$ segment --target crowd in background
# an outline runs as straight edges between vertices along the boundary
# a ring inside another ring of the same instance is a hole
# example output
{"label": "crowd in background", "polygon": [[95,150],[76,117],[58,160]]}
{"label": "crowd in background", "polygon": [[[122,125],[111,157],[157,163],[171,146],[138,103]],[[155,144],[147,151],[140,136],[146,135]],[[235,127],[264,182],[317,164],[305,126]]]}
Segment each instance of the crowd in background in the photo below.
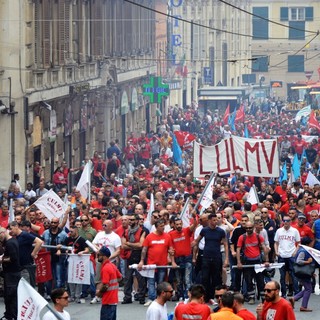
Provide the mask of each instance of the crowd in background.
{"label": "crowd in background", "polygon": [[[293,273],[293,253],[297,254],[299,242],[320,249],[320,223],[319,216],[320,184],[310,185],[305,181],[309,171],[319,178],[319,158],[320,146],[316,132],[295,119],[292,113],[250,105],[246,110],[243,121],[234,123],[234,130],[223,121],[224,115],[216,111],[200,111],[196,103],[184,108],[176,106],[170,107],[167,117],[159,125],[156,132],[130,133],[125,146],[120,146],[118,141],[112,141],[104,153],[95,152],[92,158],[87,157],[78,168],[69,168],[64,160],[55,170],[52,179],[44,179],[39,163],[34,164],[34,181],[24,188],[19,182],[19,175],[15,175],[8,189],[1,190],[1,202],[0,223],[2,228],[13,227],[9,222],[9,213],[13,209],[15,220],[21,229],[38,237],[47,244],[62,245],[72,245],[76,252],[91,252],[84,241],[88,240],[99,247],[107,245],[111,252],[110,261],[117,265],[124,278],[124,304],[137,300],[140,304],[149,305],[156,297],[156,284],[167,278],[175,290],[174,300],[188,299],[188,288],[195,283],[202,283],[206,291],[205,301],[210,303],[215,297],[215,287],[228,285],[234,291],[242,291],[247,301],[253,304],[257,298],[264,299],[263,284],[273,276],[270,272],[257,279],[258,295],[252,285],[252,271],[248,272],[239,258],[246,251],[245,242],[257,233],[258,261],[269,263],[279,260],[286,264],[281,269],[281,291],[283,297],[295,295],[293,299],[300,299],[298,288],[299,280]],[[301,161],[300,176],[293,184],[280,179],[243,176],[236,172],[226,176],[217,176],[212,191],[213,203],[200,214],[201,206],[194,209],[209,178],[194,178],[192,174],[193,162],[192,147],[183,144],[182,165],[174,162],[172,146],[175,130],[192,134],[197,141],[205,145],[212,145],[231,135],[245,136],[245,129],[253,139],[277,137],[281,163],[286,162],[289,169],[296,153]],[[58,248],[50,249],[53,274],[53,281],[39,286],[41,294],[48,298],[52,287],[66,287],[67,251]],[[32,205],[36,199],[45,194],[51,187],[70,208],[62,219],[49,219],[37,208]],[[101,299],[95,296],[95,283],[94,276],[98,274],[98,265],[92,253],[91,286],[69,286],[69,300],[85,304],[85,298],[91,295],[91,303],[98,303]],[[90,159],[92,163],[91,188],[90,202],[84,198],[76,187],[85,165]],[[128,268],[132,264],[137,264],[138,269],[146,264],[181,266],[167,274],[166,269],[159,269],[151,280],[142,277],[137,270]],[[282,233],[290,230],[294,235],[294,247],[290,246],[291,257],[285,256],[282,242],[285,237]],[[180,215],[187,199],[189,199],[189,226],[184,224]],[[256,186],[259,202],[253,205],[247,201],[249,189]],[[314,289],[311,278],[303,285],[308,296]],[[210,231],[219,229],[219,234],[212,237]],[[306,297],[302,308],[308,309]],[[303,139],[305,135],[313,135],[312,139]],[[286,271],[291,276],[286,279]]]}

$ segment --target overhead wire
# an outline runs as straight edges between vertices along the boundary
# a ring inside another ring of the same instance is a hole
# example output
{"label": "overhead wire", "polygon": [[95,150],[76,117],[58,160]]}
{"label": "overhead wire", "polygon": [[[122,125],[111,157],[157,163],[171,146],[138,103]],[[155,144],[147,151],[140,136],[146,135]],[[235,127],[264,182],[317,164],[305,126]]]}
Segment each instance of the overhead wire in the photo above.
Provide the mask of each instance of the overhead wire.
{"label": "overhead wire", "polygon": [[236,6],[226,1],[222,0],[218,0],[218,1],[235,9],[245,13],[247,14],[263,20],[283,27],[286,28],[294,30],[307,32],[310,33],[316,34],[319,32],[317,31],[312,31],[304,29],[302,29],[291,26],[263,17],[250,12],[246,10]]}
{"label": "overhead wire", "polygon": [[[310,40],[302,47],[296,51],[293,55],[293,56],[298,54],[300,52],[313,41],[319,36],[319,30],[316,35]],[[288,61],[288,59],[284,59],[284,60],[272,66],[269,66],[269,68],[274,68],[282,64],[287,61]]]}
{"label": "overhead wire", "polygon": [[[192,21],[166,13],[163,12],[155,9],[130,0],[123,0],[133,5],[134,5],[161,15],[163,15],[176,20],[189,24],[203,28],[233,35],[237,35],[237,36],[253,38],[253,35],[249,34],[240,33],[226,30],[212,27],[199,23]],[[284,38],[270,37],[269,40],[287,40],[287,38]]]}

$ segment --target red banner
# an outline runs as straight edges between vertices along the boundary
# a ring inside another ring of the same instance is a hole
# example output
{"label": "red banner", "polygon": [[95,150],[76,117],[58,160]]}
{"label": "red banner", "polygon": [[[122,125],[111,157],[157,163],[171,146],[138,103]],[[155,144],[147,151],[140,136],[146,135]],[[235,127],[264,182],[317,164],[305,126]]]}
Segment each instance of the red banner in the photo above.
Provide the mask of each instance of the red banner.
{"label": "red banner", "polygon": [[43,283],[47,281],[52,280],[51,260],[50,252],[39,252],[38,255],[37,259],[35,260],[36,266],[36,282],[39,283]]}

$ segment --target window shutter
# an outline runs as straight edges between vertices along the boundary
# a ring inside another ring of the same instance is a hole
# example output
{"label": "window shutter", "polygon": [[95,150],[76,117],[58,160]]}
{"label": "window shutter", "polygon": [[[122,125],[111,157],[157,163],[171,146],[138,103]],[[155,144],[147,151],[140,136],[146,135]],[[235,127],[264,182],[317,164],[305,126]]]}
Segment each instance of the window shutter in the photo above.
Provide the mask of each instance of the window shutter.
{"label": "window shutter", "polygon": [[288,7],[281,7],[280,10],[280,21],[288,21]]}
{"label": "window shutter", "polygon": [[[39,67],[41,65],[42,61],[40,57],[41,57],[41,40],[40,36],[41,32],[40,11],[41,10],[40,6],[41,6],[39,2],[36,2],[34,8],[34,17],[35,21],[34,26],[34,61],[35,65]],[[40,47],[39,45],[40,43]]]}
{"label": "window shutter", "polygon": [[50,67],[50,31],[51,17],[50,2],[47,0],[43,0],[43,61],[44,67]]}
{"label": "window shutter", "polygon": [[102,30],[103,32],[102,12],[101,8],[102,4],[97,0],[96,0],[92,3],[93,9],[92,7],[93,23],[92,22],[93,30],[93,34],[92,32],[93,37],[92,41],[93,45],[93,55],[96,56],[102,56],[103,54],[102,45],[103,47],[103,35]]}
{"label": "window shutter", "polygon": [[305,10],[305,21],[313,21],[313,7],[306,7]]}
{"label": "window shutter", "polygon": [[69,59],[70,57],[70,24],[71,20],[70,11],[70,2],[69,0],[65,0],[65,59]]}
{"label": "window shutter", "polygon": [[[261,39],[267,39],[269,38],[268,27],[268,21],[262,19],[255,16],[254,16],[252,20],[253,38],[254,40]],[[267,19],[269,18],[268,13],[268,7],[254,7],[253,10],[253,14]]]}
{"label": "window shutter", "polygon": [[[289,24],[290,29],[289,30],[289,39],[292,40],[305,40],[305,21],[290,21]],[[301,30],[296,30],[299,29]]]}
{"label": "window shutter", "polygon": [[64,65],[65,61],[64,57],[65,49],[65,12],[64,8],[65,4],[64,5],[64,0],[59,0],[59,4],[58,9],[59,13],[58,14],[58,18],[59,20],[58,25],[59,35],[58,33],[59,39],[59,63],[60,65]]}

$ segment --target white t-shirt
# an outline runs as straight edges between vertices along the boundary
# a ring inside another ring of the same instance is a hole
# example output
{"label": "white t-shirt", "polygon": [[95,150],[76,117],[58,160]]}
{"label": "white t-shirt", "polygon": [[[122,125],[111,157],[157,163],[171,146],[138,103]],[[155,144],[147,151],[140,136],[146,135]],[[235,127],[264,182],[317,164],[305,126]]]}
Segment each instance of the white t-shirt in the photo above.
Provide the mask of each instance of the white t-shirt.
{"label": "white t-shirt", "polygon": [[287,258],[292,257],[293,254],[296,249],[296,243],[301,241],[300,240],[300,235],[297,229],[290,227],[287,231],[284,227],[277,229],[274,240],[279,244],[278,248],[278,252],[281,258]]}
{"label": "white t-shirt", "polygon": [[[203,226],[201,225],[197,227],[194,234],[194,239],[198,239],[196,238],[198,237],[200,233],[203,228]],[[198,245],[198,247],[200,250],[204,250],[205,242],[204,236],[200,241]]]}
{"label": "white t-shirt", "polygon": [[157,301],[153,301],[149,307],[148,308],[146,315],[146,320],[166,320],[168,319],[166,303],[164,306],[160,305]]}
{"label": "white t-shirt", "polygon": [[[42,318],[42,320],[57,320],[56,316],[50,311],[47,311]],[[55,310],[60,316],[66,320],[71,320],[70,313],[65,310],[62,311],[64,312],[60,312],[56,310]]]}
{"label": "white t-shirt", "polygon": [[[99,231],[93,240],[92,243],[96,245],[100,248],[103,246],[105,246],[110,250],[111,254],[112,255],[116,250],[118,248],[121,246],[121,238],[116,233],[112,231],[110,234],[106,234],[105,231]],[[112,262],[114,261],[113,259]]]}

